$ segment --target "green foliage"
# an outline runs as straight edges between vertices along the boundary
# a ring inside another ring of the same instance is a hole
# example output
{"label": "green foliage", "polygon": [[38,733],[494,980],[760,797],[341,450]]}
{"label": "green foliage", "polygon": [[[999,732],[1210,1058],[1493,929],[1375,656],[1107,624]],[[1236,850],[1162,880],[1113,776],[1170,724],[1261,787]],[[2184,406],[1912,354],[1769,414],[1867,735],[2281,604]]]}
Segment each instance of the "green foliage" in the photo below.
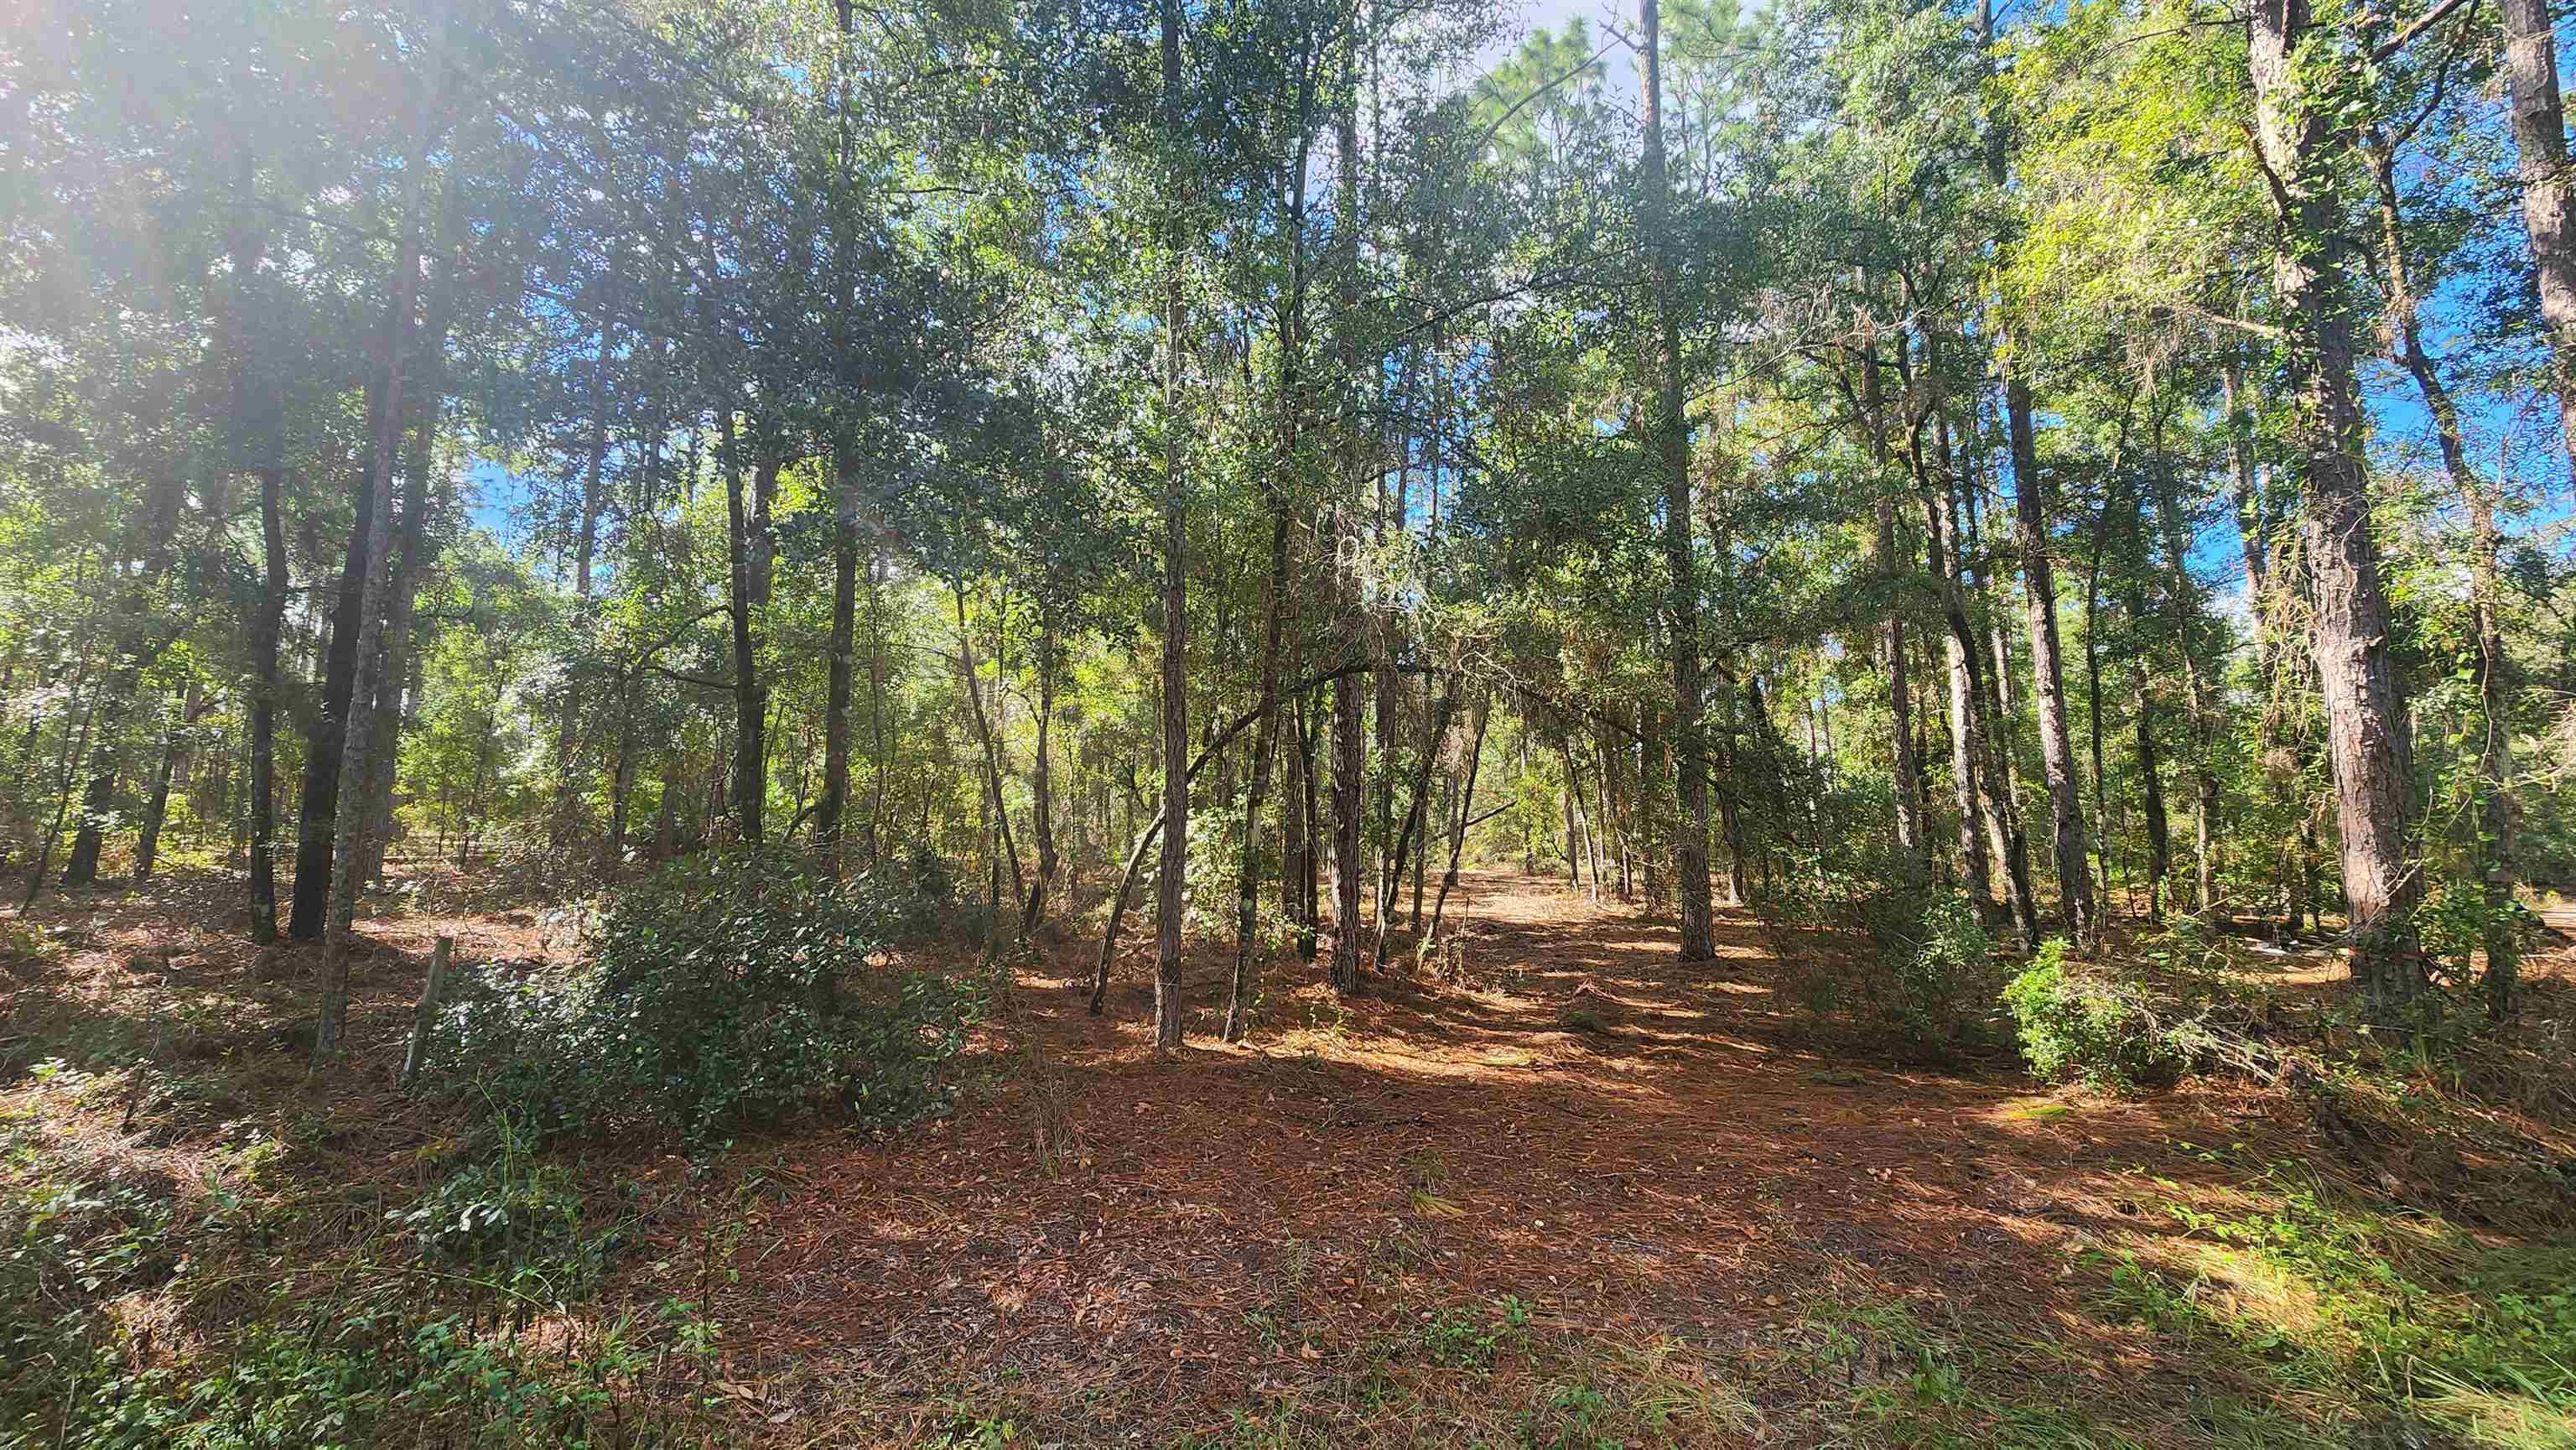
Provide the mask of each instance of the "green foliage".
{"label": "green foliage", "polygon": [[1829,930],[1822,924],[1788,948],[1795,991],[1812,1011],[1846,1017],[1868,1030],[1888,1035],[1917,1051],[1945,1055],[1986,1041],[1997,969],[1993,943],[1971,903],[1959,894],[1899,884],[1868,892],[1848,904],[1858,929]]}
{"label": "green foliage", "polygon": [[2509,974],[2516,970],[2521,952],[2538,931],[2538,919],[2519,899],[2474,877],[2451,875],[2438,880],[2414,916],[2428,970],[2436,982],[2454,994],[2466,995],[2483,989],[2499,966]]}
{"label": "green foliage", "polygon": [[2044,1080],[2078,1080],[2102,1090],[2128,1090],[2175,1076],[2188,1060],[2179,1033],[2165,1023],[2137,984],[2120,981],[2106,971],[2070,961],[2066,941],[2054,937],[2043,944],[2035,963],[2007,984],[2001,999],[2012,1016],[2023,1054],[2033,1073]]}
{"label": "green foliage", "polygon": [[1526,1302],[1508,1294],[1499,1301],[1499,1317],[1490,1317],[1467,1308],[1442,1308],[1426,1312],[1416,1338],[1423,1354],[1435,1364],[1451,1369],[1474,1370],[1490,1369],[1502,1351],[1527,1340],[1531,1308]]}
{"label": "green foliage", "polygon": [[2139,1250],[2088,1251],[2079,1261],[2095,1275],[2092,1300],[2105,1317],[2147,1325],[2163,1336],[2237,1356],[2287,1389],[2311,1396],[2329,1384],[2402,1415],[2472,1431],[2482,1419],[2559,1426],[2532,1442],[2470,1435],[2476,1443],[2551,1443],[2576,1421],[2576,1293],[2567,1288],[2576,1263],[2563,1245],[2494,1245],[2419,1214],[2397,1214],[2341,1201],[2285,1164],[2249,1183],[2252,1207],[2225,1213],[2174,1200],[2164,1208],[2200,1251],[2150,1256]]}
{"label": "green foliage", "polygon": [[494,1124],[498,1150],[462,1168],[406,1208],[388,1211],[386,1221],[410,1231],[425,1261],[494,1278],[520,1303],[563,1301],[596,1283],[618,1243],[617,1234],[589,1232],[583,1198],[568,1166],[538,1159],[525,1129],[505,1118]]}
{"label": "green foliage", "polygon": [[980,1006],[974,989],[926,974],[869,965],[906,903],[878,900],[864,882],[844,886],[785,852],[733,852],[675,865],[616,896],[596,931],[585,965],[568,974],[519,982],[477,979],[445,1015],[436,1036],[431,1077],[457,1094],[472,1093],[542,1138],[570,1131],[603,1137],[640,1130],[703,1146],[742,1126],[776,1121],[835,1102],[870,1128],[897,1128],[943,1110],[949,1098],[936,1070],[959,1050]]}

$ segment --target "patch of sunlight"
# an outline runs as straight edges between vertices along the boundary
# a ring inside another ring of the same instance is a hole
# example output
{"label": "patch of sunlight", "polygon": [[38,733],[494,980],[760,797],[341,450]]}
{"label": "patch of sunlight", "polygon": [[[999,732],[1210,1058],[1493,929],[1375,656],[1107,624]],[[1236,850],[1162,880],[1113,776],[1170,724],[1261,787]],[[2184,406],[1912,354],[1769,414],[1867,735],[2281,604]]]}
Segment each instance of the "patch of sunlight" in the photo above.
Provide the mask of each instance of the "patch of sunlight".
{"label": "patch of sunlight", "polygon": [[1475,1079],[1487,1077],[1486,1067],[1502,1065],[1488,1060],[1465,1060],[1423,1056],[1383,1047],[1370,1055],[1376,1058],[1400,1061],[1408,1072],[1430,1077]]}
{"label": "patch of sunlight", "polygon": [[1710,988],[1733,995],[1764,996],[1774,995],[1774,989],[1769,986],[1746,982],[1722,981],[1706,984]]}
{"label": "patch of sunlight", "polygon": [[2302,1336],[2314,1335],[2328,1327],[2324,1299],[2317,1289],[2292,1272],[2260,1256],[2223,1245],[2198,1243],[2190,1245],[2190,1267],[2224,1294],[2227,1308],[2273,1332]]}
{"label": "patch of sunlight", "polygon": [[2576,1416],[2528,1398],[2494,1393],[2436,1369],[2418,1368],[2416,1405],[2446,1421],[2472,1445],[2501,1450],[2563,1450],[2576,1443]]}
{"label": "patch of sunlight", "polygon": [[2010,1105],[1992,1112],[1988,1116],[2004,1121],[2047,1121],[2066,1116],[2075,1111],[2071,1105],[2061,1102],[2041,1100]]}

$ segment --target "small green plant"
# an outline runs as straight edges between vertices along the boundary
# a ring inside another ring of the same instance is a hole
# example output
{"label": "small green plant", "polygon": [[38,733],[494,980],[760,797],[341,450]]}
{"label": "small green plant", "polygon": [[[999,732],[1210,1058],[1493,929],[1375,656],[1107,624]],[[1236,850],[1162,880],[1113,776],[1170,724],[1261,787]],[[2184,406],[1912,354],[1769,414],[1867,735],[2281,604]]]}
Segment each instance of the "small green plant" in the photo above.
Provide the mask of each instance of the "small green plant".
{"label": "small green plant", "polygon": [[2053,938],[2043,944],[2035,963],[2006,985],[2001,999],[2015,1022],[2023,1054],[2035,1076],[2049,1080],[2078,1080],[2106,1090],[2129,1090],[2176,1074],[2187,1060],[2181,1034],[2164,1023],[2144,992],[2099,970],[2086,970],[2069,961],[2065,940]]}
{"label": "small green plant", "polygon": [[1572,1383],[1552,1387],[1536,1407],[1520,1412],[1517,1423],[1521,1443],[1528,1450],[1621,1450],[1622,1437],[1608,1432],[1604,1422],[1610,1418],[1613,1406],[1607,1396],[1588,1384]]}

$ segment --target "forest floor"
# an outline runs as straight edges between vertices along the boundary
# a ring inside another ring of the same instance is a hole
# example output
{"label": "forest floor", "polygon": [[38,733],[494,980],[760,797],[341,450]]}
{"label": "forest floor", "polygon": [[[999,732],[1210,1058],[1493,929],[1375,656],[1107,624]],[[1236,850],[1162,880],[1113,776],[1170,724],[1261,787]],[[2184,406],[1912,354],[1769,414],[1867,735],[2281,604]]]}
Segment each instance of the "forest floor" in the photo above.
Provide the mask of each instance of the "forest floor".
{"label": "forest floor", "polygon": [[[580,1202],[616,1233],[577,1303],[519,1283],[493,1324],[655,1413],[678,1441],[786,1446],[1481,1445],[1577,1450],[1644,1445],[2576,1446],[2576,1247],[2495,1205],[2479,1151],[2359,1162],[2289,1090],[2216,1079],[2131,1099],[2040,1088],[2007,1061],[1900,1068],[1817,1029],[1752,920],[1723,917],[1718,961],[1681,965],[1671,922],[1577,896],[1558,881],[1489,872],[1463,882],[1456,969],[1337,998],[1294,959],[1278,969],[1250,1043],[1218,1046],[1208,1006],[1174,1057],[1149,1050],[1146,944],[1129,946],[1104,1018],[1085,1012],[1092,942],[1068,937],[1019,969],[966,1058],[956,1112],[888,1142],[822,1125],[739,1142],[710,1162],[603,1148],[567,1162]],[[101,1183],[169,1198],[142,1253],[180,1262],[119,1300],[125,1357],[143,1374],[307,1272],[397,1285],[418,1269],[345,1251],[399,1217],[452,1166],[460,1125],[402,1096],[392,1077],[430,938],[452,934],[469,961],[566,955],[574,924],[543,912],[415,908],[369,922],[351,1071],[317,1080],[302,1067],[310,949],[267,951],[205,927],[229,883],[209,879],[37,910],[53,954],[0,983],[0,1190]],[[2548,1101],[2474,1108],[2564,1173],[2563,1086]],[[2576,1042],[2576,991],[2565,952],[2537,964],[2529,1022]],[[2324,953],[2268,959],[2285,1010],[2320,1010],[2340,971]],[[226,1258],[271,1287],[176,1291],[189,1256]],[[1224,960],[1194,960],[1191,1001],[1221,1001]],[[267,1204],[270,1227],[245,1242],[242,1204]]]}

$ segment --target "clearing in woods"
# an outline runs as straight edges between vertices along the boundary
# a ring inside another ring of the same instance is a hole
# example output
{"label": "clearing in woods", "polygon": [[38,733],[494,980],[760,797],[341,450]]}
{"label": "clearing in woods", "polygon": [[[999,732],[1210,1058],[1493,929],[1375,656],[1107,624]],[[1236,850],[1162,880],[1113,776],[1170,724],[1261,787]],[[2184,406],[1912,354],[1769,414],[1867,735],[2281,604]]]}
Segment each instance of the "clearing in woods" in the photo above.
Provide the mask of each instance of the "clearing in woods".
{"label": "clearing in woods", "polygon": [[[1265,1028],[1240,1047],[1214,1041],[1226,961],[1212,948],[1192,963],[1190,1047],[1161,1061],[1148,1048],[1150,944],[1129,942],[1105,1018],[1085,1012],[1092,939],[1066,937],[1016,978],[979,1034],[954,1116],[884,1142],[823,1125],[740,1142],[709,1162],[597,1152],[573,1161],[586,1193],[632,1215],[598,1299],[536,1320],[571,1343],[590,1325],[684,1301],[716,1340],[688,1375],[692,1443],[1625,1446],[1631,1444],[2448,1444],[2379,1438],[2393,1402],[2354,1385],[2332,1293],[2229,1248],[2231,1214],[2337,1232],[2323,1177],[2284,1180],[2281,1165],[2332,1158],[2285,1095],[2211,1084],[2133,1100],[2047,1092],[2007,1062],[1891,1068],[1819,1034],[1748,917],[1721,919],[1719,961],[1682,966],[1672,924],[1531,876],[1470,874],[1450,905],[1465,945],[1452,966],[1339,1000],[1293,959],[1274,968]],[[347,1221],[362,1226],[434,1181],[457,1126],[404,1099],[391,1080],[432,934],[482,960],[568,949],[558,924],[532,914],[413,914],[373,921],[355,1019],[359,1069],[315,1082],[293,1035],[309,948],[250,958],[239,938],[181,927],[188,887],[54,908],[50,921],[77,949],[11,993],[9,1035],[158,1031],[164,1057],[223,1063],[225,1112],[188,1114],[144,1089],[72,1095],[22,1085],[5,1104],[22,1137],[100,1177],[188,1182],[210,1141],[258,1120],[292,1149],[290,1184],[373,1200]],[[2515,1404],[2519,1444],[2561,1444],[2566,1417]],[[2324,957],[2284,963],[2298,982],[2335,975]],[[2555,965],[2536,971],[2535,995],[2563,993]]]}

